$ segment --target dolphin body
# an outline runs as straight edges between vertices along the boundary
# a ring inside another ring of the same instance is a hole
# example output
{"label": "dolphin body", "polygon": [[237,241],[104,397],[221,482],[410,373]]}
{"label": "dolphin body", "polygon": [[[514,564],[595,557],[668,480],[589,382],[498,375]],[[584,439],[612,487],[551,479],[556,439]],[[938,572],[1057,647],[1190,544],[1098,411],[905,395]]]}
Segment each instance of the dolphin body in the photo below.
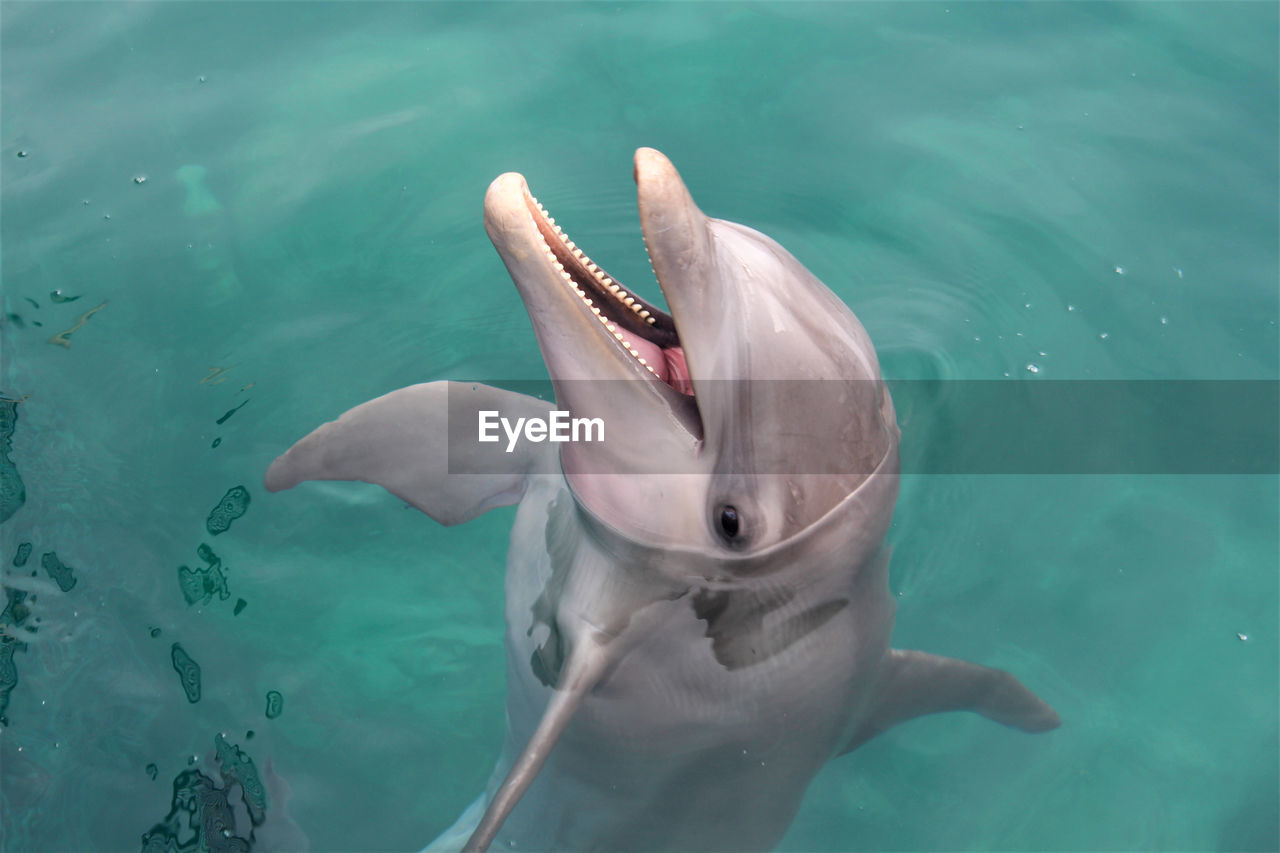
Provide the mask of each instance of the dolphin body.
{"label": "dolphin body", "polygon": [[630,293],[575,247],[513,172],[498,177],[485,195],[485,225],[528,309],[561,408],[606,422],[605,442],[479,444],[474,426],[480,411],[546,419],[551,403],[483,385],[438,382],[404,388],[357,407],[305,437],[270,466],[265,486],[273,492],[313,478],[377,483],[444,524],[462,523],[496,506],[518,504],[506,570],[507,726],[504,748],[485,795],[432,847],[482,850],[493,844],[524,850],[767,850],[783,836],[810,781],[825,762],[908,718],[963,709],[1032,733],[1060,723],[1052,709],[1007,672],[888,645],[896,606],[888,588],[885,537],[898,491],[898,426],[871,342],[852,312],[776,242],[745,226],[709,218],[698,209],[673,165],[658,151],[640,148],[634,159],[642,231],[670,315]]}

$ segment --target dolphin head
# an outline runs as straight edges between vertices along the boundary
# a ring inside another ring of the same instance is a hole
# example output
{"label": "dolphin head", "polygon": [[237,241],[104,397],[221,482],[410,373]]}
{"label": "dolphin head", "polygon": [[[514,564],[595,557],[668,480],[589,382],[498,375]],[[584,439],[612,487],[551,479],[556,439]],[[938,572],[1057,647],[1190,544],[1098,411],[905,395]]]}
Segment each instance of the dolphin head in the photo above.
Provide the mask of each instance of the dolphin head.
{"label": "dolphin head", "polygon": [[[778,243],[751,228],[703,215],[670,160],[654,149],[638,149],[634,166],[643,239],[670,314],[640,297],[589,259],[554,223],[517,173],[503,174],[492,183],[485,198],[485,227],[509,270],[530,315],[561,408],[605,423],[605,441],[563,444],[561,464],[581,508],[593,520],[627,540],[667,551],[680,550],[727,566],[775,550],[847,504],[877,474],[896,473],[898,429],[870,339],[851,311]],[[847,510],[860,515],[866,542],[880,543],[896,493],[896,476],[892,488],[880,487],[873,519],[862,502]]]}

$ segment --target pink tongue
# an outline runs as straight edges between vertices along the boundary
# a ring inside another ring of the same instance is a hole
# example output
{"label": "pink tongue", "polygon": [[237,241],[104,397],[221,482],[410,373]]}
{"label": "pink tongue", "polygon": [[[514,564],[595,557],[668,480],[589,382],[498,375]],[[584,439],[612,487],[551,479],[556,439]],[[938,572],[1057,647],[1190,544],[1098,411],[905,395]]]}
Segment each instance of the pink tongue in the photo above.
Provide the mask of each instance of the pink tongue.
{"label": "pink tongue", "polygon": [[693,389],[682,347],[675,347],[664,349],[644,339],[637,338],[628,340],[629,344],[648,365],[652,366],[656,375],[681,393],[692,395]]}
{"label": "pink tongue", "polygon": [[682,347],[674,347],[663,350],[665,372],[660,369],[659,374],[666,373],[662,378],[678,391],[684,394],[692,396],[694,391]]}
{"label": "pink tongue", "polygon": [[638,357],[645,360],[648,365],[653,367],[659,378],[666,380],[664,359],[661,348],[656,345],[637,336],[633,337],[628,336],[627,344],[638,353]]}

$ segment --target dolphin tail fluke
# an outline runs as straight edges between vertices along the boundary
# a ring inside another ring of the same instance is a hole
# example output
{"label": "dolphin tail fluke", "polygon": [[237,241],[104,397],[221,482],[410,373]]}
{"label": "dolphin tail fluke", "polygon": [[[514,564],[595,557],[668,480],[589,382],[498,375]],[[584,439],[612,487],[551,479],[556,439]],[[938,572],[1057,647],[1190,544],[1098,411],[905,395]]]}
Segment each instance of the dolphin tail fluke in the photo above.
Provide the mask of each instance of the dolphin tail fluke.
{"label": "dolphin tail fluke", "polygon": [[551,403],[481,384],[458,382],[435,382],[407,387],[359,405],[307,435],[271,464],[265,476],[265,487],[272,492],[290,488],[305,480],[357,480],[380,485],[445,525],[464,522],[496,507],[516,503],[522,495],[529,475],[554,468],[554,444],[517,442],[509,453],[505,436],[485,444],[479,441],[478,414],[488,409],[513,422],[518,418],[547,418]]}
{"label": "dolphin tail fluke", "polygon": [[611,657],[604,644],[589,639],[578,644],[567,661],[560,680],[534,733],[489,803],[482,818],[464,848],[462,853],[482,853],[487,850],[505,820],[545,763],[556,743],[584,698],[599,680]]}
{"label": "dolphin tail fluke", "polygon": [[1053,709],[1009,673],[963,661],[915,651],[892,650],[887,660],[871,713],[866,720],[853,734],[840,753],[848,752],[897,724],[922,715],[952,711],[973,711],[999,723],[1031,733],[1044,732],[1058,727],[1062,721]]}

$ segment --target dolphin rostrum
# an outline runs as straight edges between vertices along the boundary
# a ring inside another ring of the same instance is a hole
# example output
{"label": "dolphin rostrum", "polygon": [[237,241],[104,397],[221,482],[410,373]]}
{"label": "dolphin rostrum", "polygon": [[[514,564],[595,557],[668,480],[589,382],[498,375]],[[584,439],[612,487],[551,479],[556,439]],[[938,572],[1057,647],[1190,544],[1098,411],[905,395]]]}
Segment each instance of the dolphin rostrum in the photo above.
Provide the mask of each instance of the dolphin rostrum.
{"label": "dolphin rostrum", "polygon": [[851,310],[777,243],[748,227],[704,216],[669,160],[653,149],[639,149],[633,162],[644,241],[670,314],[633,294],[583,254],[546,213],[517,173],[502,174],[487,190],[485,226],[525,302],[562,411],[604,422],[607,441],[481,443],[474,425],[487,414],[547,420],[553,404],[482,384],[437,382],[401,389],[356,407],[302,439],[269,467],[265,487],[274,492],[308,480],[358,480],[379,484],[445,525],[464,522],[494,507],[518,503],[506,572],[507,726],[504,749],[486,792],[436,846],[483,850],[495,842],[517,849],[766,850],[782,837],[820,766],[898,723],[928,713],[967,710],[1030,733],[1057,727],[1057,713],[1007,672],[888,645],[896,606],[888,588],[886,534],[898,490],[898,426],[871,341]]}

